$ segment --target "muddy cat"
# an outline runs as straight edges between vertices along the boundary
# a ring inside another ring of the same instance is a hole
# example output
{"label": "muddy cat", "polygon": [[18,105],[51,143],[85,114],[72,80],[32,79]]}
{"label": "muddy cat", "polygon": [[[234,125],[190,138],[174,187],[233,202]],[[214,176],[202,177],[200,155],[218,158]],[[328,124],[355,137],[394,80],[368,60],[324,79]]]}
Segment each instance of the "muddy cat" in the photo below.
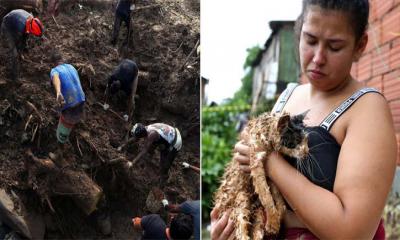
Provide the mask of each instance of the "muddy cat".
{"label": "muddy cat", "polygon": [[[301,162],[308,154],[307,136],[304,130],[303,120],[306,113],[304,114],[291,117],[288,113],[279,114],[269,113],[264,113],[258,117],[249,121],[248,125],[245,130],[246,134],[242,134],[240,138],[246,142],[250,147],[250,164],[251,174],[244,173],[240,170],[238,162],[232,160],[227,166],[221,180],[221,184],[214,197],[214,203],[221,214],[231,209],[230,218],[234,223],[235,227],[235,231],[234,235],[235,239],[263,239],[264,236],[275,236],[279,233],[280,225],[286,209],[284,199],[273,182],[266,178],[263,164],[265,159],[271,152],[276,151],[282,154],[296,159]],[[267,220],[263,219],[265,211],[267,215]]]}

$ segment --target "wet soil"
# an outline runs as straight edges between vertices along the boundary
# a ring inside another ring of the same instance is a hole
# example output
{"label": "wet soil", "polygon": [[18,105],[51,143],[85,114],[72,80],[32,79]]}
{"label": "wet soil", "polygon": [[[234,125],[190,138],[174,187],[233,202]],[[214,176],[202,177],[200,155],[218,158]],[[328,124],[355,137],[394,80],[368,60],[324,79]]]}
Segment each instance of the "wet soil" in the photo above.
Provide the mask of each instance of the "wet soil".
{"label": "wet soil", "polygon": [[[151,190],[157,188],[159,177],[159,150],[146,155],[138,166],[127,170],[124,163],[108,164],[111,159],[133,159],[140,149],[142,142],[131,144],[121,152],[116,149],[122,144],[129,126],[113,113],[104,110],[98,103],[103,103],[107,77],[123,58],[133,59],[138,65],[140,72],[134,118],[129,125],[139,122],[146,124],[161,122],[177,127],[182,133],[183,146],[171,168],[164,193],[170,202],[179,203],[188,199],[200,199],[200,178],[198,174],[182,168],[183,161],[200,166],[199,85],[199,57],[195,50],[199,40],[199,6],[197,1],[173,1],[149,0],[138,2],[132,16],[133,28],[131,40],[125,45],[126,28],[122,25],[118,44],[114,47],[110,43],[114,17],[112,6],[99,8],[75,4],[65,9],[54,19],[39,13],[39,18],[43,19],[46,40],[28,39],[28,51],[23,53],[21,77],[18,83],[11,81],[6,67],[9,63],[7,53],[4,48],[0,49],[0,188],[15,192],[26,209],[42,217],[46,227],[45,238],[98,238],[119,239],[137,236],[131,225],[131,218],[149,213],[146,201]],[[59,112],[49,77],[51,66],[49,59],[52,49],[57,49],[67,61],[77,68],[86,97],[85,119],[74,128],[63,156],[69,170],[86,173],[102,189],[106,198],[106,208],[111,218],[112,234],[106,237],[101,234],[96,223],[96,213],[88,216],[76,206],[68,193],[51,195],[50,200],[55,212],[52,212],[44,197],[49,191],[49,187],[54,179],[48,176],[38,177],[33,181],[28,175],[26,150],[31,149],[38,158],[48,158],[49,153],[55,153],[58,147],[55,132],[58,122]],[[110,107],[120,116],[126,113],[125,95],[121,94],[110,99]],[[159,213],[165,216],[165,212],[160,208]]]}

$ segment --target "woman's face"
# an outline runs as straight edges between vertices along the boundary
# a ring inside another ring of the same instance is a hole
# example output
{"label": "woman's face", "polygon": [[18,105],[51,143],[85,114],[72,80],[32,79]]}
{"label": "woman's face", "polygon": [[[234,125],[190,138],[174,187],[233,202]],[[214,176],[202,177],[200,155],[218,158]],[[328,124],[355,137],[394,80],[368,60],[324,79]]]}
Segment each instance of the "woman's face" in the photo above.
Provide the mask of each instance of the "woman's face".
{"label": "woman's face", "polygon": [[367,40],[367,34],[362,37],[358,44],[356,44],[355,34],[350,24],[348,16],[340,11],[330,10],[324,10],[319,7],[314,6],[310,6],[305,14],[303,24],[300,35],[300,43],[299,47],[300,59],[302,71],[306,76],[312,85],[317,88],[323,90],[330,90],[336,87],[350,77],[350,72],[353,61],[358,60],[366,46]]}

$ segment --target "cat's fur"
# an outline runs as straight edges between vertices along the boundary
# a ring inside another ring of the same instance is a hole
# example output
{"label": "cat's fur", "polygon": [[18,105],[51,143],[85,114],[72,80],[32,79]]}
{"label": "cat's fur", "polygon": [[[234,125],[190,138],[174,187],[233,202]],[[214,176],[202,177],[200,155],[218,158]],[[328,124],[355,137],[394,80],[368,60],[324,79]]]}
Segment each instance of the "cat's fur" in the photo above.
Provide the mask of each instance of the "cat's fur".
{"label": "cat's fur", "polygon": [[280,114],[264,113],[258,117],[249,121],[246,131],[247,135],[242,134],[241,139],[245,141],[250,147],[250,164],[251,174],[246,174],[241,171],[238,162],[232,161],[228,164],[223,175],[221,184],[214,197],[214,202],[216,206],[221,214],[231,209],[230,218],[234,223],[235,227],[234,239],[263,239],[264,235],[270,236],[277,235],[279,231],[281,222],[286,209],[284,200],[277,188],[270,180],[266,178],[263,164],[267,156],[274,151],[297,159],[300,161],[308,155],[307,137],[304,131],[303,121],[305,114],[292,117],[287,113]]}

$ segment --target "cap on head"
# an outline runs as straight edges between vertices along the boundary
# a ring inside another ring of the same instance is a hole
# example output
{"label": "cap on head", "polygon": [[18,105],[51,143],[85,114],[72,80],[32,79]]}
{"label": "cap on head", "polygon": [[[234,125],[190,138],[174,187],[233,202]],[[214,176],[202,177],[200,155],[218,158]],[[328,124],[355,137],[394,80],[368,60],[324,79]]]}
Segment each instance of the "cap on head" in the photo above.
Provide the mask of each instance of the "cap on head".
{"label": "cap on head", "polygon": [[144,125],[140,123],[136,123],[132,128],[131,131],[131,135],[132,135],[137,138],[141,138],[146,136],[147,135],[147,131],[145,126]]}
{"label": "cap on head", "polygon": [[43,33],[44,28],[42,23],[41,22],[38,18],[31,18],[28,22],[28,27],[27,29],[28,33],[29,33],[36,36],[41,37]]}

